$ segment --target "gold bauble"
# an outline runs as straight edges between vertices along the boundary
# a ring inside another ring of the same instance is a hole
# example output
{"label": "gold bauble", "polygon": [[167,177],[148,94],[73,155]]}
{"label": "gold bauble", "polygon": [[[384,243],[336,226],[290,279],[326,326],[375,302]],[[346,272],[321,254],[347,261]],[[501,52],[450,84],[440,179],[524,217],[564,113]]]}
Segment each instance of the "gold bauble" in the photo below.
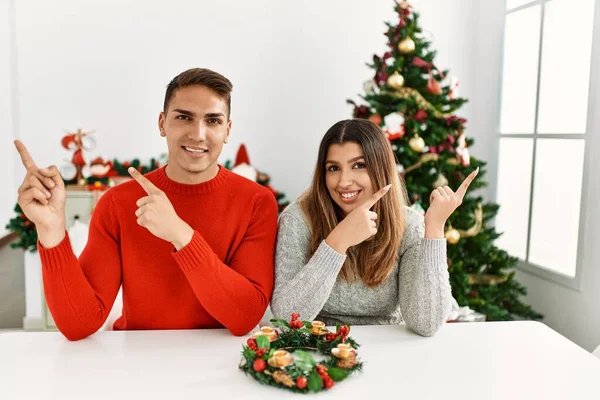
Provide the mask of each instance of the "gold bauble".
{"label": "gold bauble", "polygon": [[419,135],[415,135],[414,137],[409,140],[409,145],[414,152],[420,153],[422,152],[425,146],[425,142],[424,141]]}
{"label": "gold bauble", "polygon": [[400,73],[396,72],[392,74],[392,75],[388,77],[387,82],[388,86],[389,86],[394,89],[399,89],[403,87],[404,85],[404,78]]}
{"label": "gold bauble", "polygon": [[447,179],[444,175],[440,173],[437,178],[435,182],[433,184],[434,188],[436,188],[448,185],[448,181]]}
{"label": "gold bauble", "polygon": [[404,39],[398,44],[398,47],[399,51],[403,54],[408,54],[412,53],[415,49],[415,42],[409,37],[408,37]]}
{"label": "gold bauble", "polygon": [[461,237],[459,232],[455,229],[450,229],[445,232],[445,237],[448,243],[453,244],[457,244],[459,241]]}

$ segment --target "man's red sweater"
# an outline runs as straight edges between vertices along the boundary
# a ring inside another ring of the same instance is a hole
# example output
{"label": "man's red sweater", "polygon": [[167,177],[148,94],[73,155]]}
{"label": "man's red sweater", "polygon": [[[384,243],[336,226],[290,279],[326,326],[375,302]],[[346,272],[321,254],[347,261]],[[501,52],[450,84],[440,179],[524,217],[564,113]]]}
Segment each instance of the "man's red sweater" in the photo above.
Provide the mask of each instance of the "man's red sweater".
{"label": "man's red sweater", "polygon": [[156,237],[136,222],[136,201],[147,195],[141,186],[133,180],[112,188],[101,197],[92,215],[87,246],[78,260],[73,253],[68,236],[56,247],[47,249],[37,243],[42,262],[44,289],[47,303],[58,328],[69,340],[77,340],[95,333],[106,321],[121,285],[123,289],[123,314],[114,324],[114,330],[226,328],[236,335],[244,335],[257,324],[268,306],[273,288],[273,262],[277,223],[277,203],[272,193],[267,189],[221,167],[215,179],[196,185],[179,184],[168,178],[163,167],[145,176],[167,195],[179,217],[195,230],[192,241],[178,252],[172,244]]}

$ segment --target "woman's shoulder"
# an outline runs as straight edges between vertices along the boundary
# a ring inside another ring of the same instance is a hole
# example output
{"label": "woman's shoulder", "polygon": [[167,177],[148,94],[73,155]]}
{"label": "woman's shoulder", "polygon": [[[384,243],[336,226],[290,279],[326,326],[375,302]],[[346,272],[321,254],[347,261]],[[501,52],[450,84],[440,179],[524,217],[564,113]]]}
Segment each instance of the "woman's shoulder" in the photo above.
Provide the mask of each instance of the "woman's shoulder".
{"label": "woman's shoulder", "polygon": [[287,206],[279,217],[279,237],[284,236],[302,237],[307,238],[310,236],[310,227],[300,206],[296,201]]}
{"label": "woman's shoulder", "polygon": [[294,201],[286,207],[282,213],[279,218],[280,223],[284,222],[288,223],[292,223],[295,225],[302,225],[308,227],[308,222],[301,207],[298,202],[299,201]]}
{"label": "woman's shoulder", "polygon": [[400,251],[401,255],[408,248],[419,240],[424,237],[424,232],[425,228],[424,221],[424,216],[419,212],[407,206],[404,207],[405,213],[405,223],[406,223],[401,246]]}
{"label": "woman's shoulder", "polygon": [[419,212],[412,208],[408,206],[404,206],[407,230],[416,228],[424,225],[424,216]]}

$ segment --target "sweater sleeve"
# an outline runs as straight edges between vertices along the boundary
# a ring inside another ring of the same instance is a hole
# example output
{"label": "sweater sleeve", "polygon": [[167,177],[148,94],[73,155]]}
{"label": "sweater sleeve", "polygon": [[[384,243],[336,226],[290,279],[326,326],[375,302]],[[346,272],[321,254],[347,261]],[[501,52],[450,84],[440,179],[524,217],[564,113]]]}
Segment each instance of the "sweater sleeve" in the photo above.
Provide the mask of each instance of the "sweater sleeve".
{"label": "sweater sleeve", "polygon": [[327,301],[335,284],[338,274],[344,263],[346,256],[338,253],[323,241],[307,263],[310,241],[308,225],[303,221],[290,213],[284,212],[280,218],[277,239],[275,263],[275,287],[271,304],[271,310],[276,318],[289,319],[292,313],[299,313],[303,319],[312,320],[316,318]]}
{"label": "sweater sleeve", "polygon": [[196,296],[205,309],[234,335],[244,335],[257,325],[267,308],[273,289],[273,257],[277,224],[277,203],[274,196],[267,192],[257,200],[252,212],[250,224],[229,265],[224,264],[213,251],[201,234],[195,231],[191,243],[173,254],[174,259],[186,276]]}
{"label": "sweater sleeve", "polygon": [[109,190],[100,199],[92,215],[87,244],[78,261],[72,250],[68,234],[58,246],[51,248],[44,248],[38,241],[38,248],[41,259],[44,291],[47,304],[58,329],[68,340],[79,340],[96,332],[107,319],[121,284],[121,262],[119,242],[118,225],[114,214],[112,194]]}
{"label": "sweater sleeve", "polygon": [[451,290],[448,271],[445,239],[424,239],[424,224],[423,217],[407,209],[408,226],[405,239],[406,243],[404,252],[401,254],[399,283],[400,305],[403,318],[408,327],[420,335],[425,336],[432,336],[446,320],[451,310]]}

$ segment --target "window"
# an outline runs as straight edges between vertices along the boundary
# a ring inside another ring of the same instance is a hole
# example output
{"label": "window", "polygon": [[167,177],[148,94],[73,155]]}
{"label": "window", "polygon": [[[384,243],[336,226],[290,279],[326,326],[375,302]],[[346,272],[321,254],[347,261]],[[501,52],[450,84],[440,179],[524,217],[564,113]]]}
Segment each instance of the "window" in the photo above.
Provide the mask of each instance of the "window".
{"label": "window", "polygon": [[556,282],[577,288],[579,280],[577,269],[580,241],[581,204],[584,187],[585,156],[588,133],[588,99],[594,18],[594,0],[541,0],[535,1],[507,0],[506,5],[499,129],[499,142],[497,200],[501,207],[496,220],[496,228],[505,234],[498,239],[497,244],[522,260],[521,268]]}

